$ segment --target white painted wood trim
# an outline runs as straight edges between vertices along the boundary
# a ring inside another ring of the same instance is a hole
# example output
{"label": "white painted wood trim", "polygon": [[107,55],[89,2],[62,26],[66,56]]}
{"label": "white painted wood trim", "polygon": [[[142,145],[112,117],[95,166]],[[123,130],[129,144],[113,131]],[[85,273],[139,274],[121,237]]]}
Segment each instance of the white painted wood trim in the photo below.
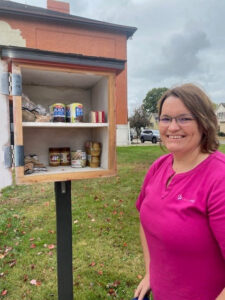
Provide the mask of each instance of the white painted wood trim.
{"label": "white painted wood trim", "polygon": [[[0,138],[0,190],[3,188],[12,184],[12,174],[11,169],[7,169],[5,168],[4,157],[4,147],[6,146],[10,146],[10,130],[9,109],[9,103],[8,96],[7,96],[0,94],[0,101],[1,105],[0,114],[1,123]],[[1,60],[0,61],[0,77],[3,72],[8,72],[8,66],[6,62]]]}
{"label": "white painted wood trim", "polygon": [[29,127],[48,128],[99,128],[106,127],[106,128],[110,125],[107,123],[82,123],[84,122],[77,123],[51,122],[23,122],[22,125],[24,127]]}

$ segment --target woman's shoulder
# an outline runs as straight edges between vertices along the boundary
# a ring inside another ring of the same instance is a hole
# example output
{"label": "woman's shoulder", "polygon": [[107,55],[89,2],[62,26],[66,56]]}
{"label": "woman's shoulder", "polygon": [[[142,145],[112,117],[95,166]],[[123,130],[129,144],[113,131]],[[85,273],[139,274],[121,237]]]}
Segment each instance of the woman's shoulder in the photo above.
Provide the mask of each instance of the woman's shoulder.
{"label": "woman's shoulder", "polygon": [[220,177],[221,178],[225,179],[225,154],[217,150],[212,155],[211,153],[211,158],[208,165],[209,167],[211,176],[214,176],[218,181]]}
{"label": "woman's shoulder", "polygon": [[153,163],[150,167],[150,169],[152,169],[156,170],[160,168],[162,166],[167,166],[167,165],[172,163],[172,154],[170,153],[168,154],[166,154],[161,156],[153,162]]}

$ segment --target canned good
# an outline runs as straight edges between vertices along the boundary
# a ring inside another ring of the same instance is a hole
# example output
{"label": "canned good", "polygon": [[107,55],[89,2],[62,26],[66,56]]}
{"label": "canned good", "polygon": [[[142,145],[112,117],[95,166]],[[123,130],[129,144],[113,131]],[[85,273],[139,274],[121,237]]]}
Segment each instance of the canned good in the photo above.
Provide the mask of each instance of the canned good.
{"label": "canned good", "polygon": [[86,166],[86,152],[85,152],[81,150],[77,150],[75,151],[71,151],[71,166],[75,168],[82,168]]}
{"label": "canned good", "polygon": [[70,108],[70,104],[68,105],[66,105],[66,122],[70,122],[71,120]]}
{"label": "canned good", "polygon": [[58,148],[49,148],[49,165],[55,167],[60,165],[60,160],[61,156],[60,149]]}
{"label": "canned good", "polygon": [[95,168],[99,167],[100,165],[100,160],[99,156],[92,156],[91,159],[90,163],[90,167]]}
{"label": "canned good", "polygon": [[80,103],[73,103],[71,104],[70,105],[70,122],[74,123],[78,122],[82,122],[83,120],[83,105]]}
{"label": "canned good", "polygon": [[55,122],[65,122],[65,105],[62,103],[55,103],[50,106],[50,112],[52,117],[52,121]]}
{"label": "canned good", "polygon": [[64,147],[66,148],[60,148],[60,165],[65,166],[69,166],[70,164],[70,148],[68,147]]}
{"label": "canned good", "polygon": [[90,150],[91,156],[100,156],[101,152],[101,144],[97,142],[93,142],[92,141]]}

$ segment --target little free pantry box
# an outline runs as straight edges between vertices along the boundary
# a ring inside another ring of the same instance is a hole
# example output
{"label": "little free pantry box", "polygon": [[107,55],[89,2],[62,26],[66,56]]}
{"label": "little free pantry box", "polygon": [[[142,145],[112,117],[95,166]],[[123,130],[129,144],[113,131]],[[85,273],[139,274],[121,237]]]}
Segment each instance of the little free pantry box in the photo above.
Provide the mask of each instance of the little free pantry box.
{"label": "little free pantry box", "polygon": [[[124,69],[125,61],[121,60],[62,53],[19,47],[1,46],[0,73],[1,82],[0,86],[1,116],[2,129],[0,135],[0,188],[12,184],[12,173],[11,166],[15,166],[15,176],[17,184],[57,181],[64,181],[116,175],[116,139],[115,116],[115,78]],[[48,109],[50,105],[60,102],[66,104],[77,102],[82,103],[84,112],[83,122],[72,123],[60,122],[25,122],[22,118],[22,94],[25,94],[34,103]],[[69,166],[63,166],[53,167],[49,166],[49,148],[68,147],[72,150],[84,149],[86,141],[95,141],[101,144],[100,166],[96,168],[87,167],[81,168],[73,168]],[[39,161],[47,167],[47,171],[24,174],[24,157],[33,153],[38,156]],[[89,117],[90,111],[105,111],[105,123],[91,123]],[[14,156],[12,165],[11,159],[11,153]]]}

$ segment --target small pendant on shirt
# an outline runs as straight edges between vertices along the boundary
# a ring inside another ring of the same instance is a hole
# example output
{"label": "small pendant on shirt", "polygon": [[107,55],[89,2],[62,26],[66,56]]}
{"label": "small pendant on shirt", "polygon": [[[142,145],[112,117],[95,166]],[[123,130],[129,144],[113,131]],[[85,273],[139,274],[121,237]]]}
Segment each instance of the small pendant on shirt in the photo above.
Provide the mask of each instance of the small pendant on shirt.
{"label": "small pendant on shirt", "polygon": [[179,194],[177,198],[177,200],[182,200],[183,199],[182,194]]}

